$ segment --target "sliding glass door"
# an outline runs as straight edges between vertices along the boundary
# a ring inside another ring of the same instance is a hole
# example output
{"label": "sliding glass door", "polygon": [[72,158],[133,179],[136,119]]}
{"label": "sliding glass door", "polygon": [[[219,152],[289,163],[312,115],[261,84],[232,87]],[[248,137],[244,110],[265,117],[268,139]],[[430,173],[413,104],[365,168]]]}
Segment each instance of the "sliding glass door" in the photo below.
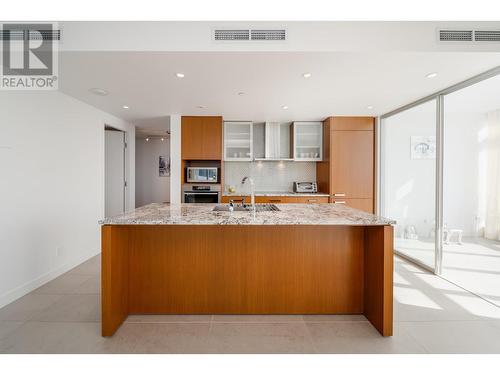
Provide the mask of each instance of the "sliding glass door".
{"label": "sliding glass door", "polygon": [[468,290],[500,306],[500,76],[496,76],[444,96],[443,195],[443,243],[442,276]]}
{"label": "sliding glass door", "polygon": [[489,71],[387,114],[381,116],[379,130],[379,214],[396,220],[394,245],[396,253],[407,258],[500,306],[500,100],[500,66]]}
{"label": "sliding glass door", "polygon": [[380,145],[380,185],[384,188],[381,191],[380,214],[397,221],[394,234],[395,238],[395,251],[401,255],[407,257],[429,269],[434,270],[436,258],[436,121],[436,99],[426,102],[382,119],[380,128],[381,132]]}

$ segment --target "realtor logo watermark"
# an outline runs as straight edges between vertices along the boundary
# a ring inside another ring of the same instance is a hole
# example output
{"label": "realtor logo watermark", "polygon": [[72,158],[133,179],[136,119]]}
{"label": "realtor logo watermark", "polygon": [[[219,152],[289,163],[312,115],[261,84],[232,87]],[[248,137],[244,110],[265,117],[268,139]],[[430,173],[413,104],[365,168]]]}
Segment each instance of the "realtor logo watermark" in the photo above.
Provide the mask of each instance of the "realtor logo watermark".
{"label": "realtor logo watermark", "polygon": [[2,23],[0,31],[1,39],[0,90],[58,90],[58,55],[59,31],[56,23]]}

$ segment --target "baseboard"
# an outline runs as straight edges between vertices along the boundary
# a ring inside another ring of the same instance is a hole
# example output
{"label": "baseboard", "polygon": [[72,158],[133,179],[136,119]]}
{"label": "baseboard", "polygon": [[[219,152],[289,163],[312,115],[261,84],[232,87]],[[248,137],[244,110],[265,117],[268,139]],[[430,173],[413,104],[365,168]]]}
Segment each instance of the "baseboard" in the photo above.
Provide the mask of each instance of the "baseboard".
{"label": "baseboard", "polygon": [[0,308],[5,306],[20,298],[43,285],[44,284],[56,278],[100,253],[100,250],[96,250],[98,251],[82,256],[77,259],[70,261],[55,269],[50,271],[39,277],[3,294],[0,298]]}

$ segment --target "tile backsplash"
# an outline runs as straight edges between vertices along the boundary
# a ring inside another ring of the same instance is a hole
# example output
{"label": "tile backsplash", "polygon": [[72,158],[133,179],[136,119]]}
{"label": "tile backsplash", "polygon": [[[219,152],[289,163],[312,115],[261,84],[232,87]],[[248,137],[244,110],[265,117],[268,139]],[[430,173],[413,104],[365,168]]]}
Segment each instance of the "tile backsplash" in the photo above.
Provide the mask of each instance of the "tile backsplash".
{"label": "tile backsplash", "polygon": [[248,193],[250,190],[250,185],[242,185],[241,181],[243,177],[248,176],[254,180],[255,186],[255,191],[276,192],[283,192],[292,191],[294,181],[316,181],[316,162],[279,162],[269,161],[263,162],[258,161],[254,162],[224,162],[224,191],[227,191],[229,186],[234,186],[237,193]]}

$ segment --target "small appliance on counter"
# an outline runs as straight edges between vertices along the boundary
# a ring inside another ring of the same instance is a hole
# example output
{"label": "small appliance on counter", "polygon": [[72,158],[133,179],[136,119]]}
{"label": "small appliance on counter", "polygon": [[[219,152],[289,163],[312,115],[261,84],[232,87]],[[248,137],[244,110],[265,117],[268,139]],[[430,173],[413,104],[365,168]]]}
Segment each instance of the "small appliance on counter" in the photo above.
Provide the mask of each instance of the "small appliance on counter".
{"label": "small appliance on counter", "polygon": [[318,191],[316,182],[293,182],[293,192],[296,193],[317,193]]}

